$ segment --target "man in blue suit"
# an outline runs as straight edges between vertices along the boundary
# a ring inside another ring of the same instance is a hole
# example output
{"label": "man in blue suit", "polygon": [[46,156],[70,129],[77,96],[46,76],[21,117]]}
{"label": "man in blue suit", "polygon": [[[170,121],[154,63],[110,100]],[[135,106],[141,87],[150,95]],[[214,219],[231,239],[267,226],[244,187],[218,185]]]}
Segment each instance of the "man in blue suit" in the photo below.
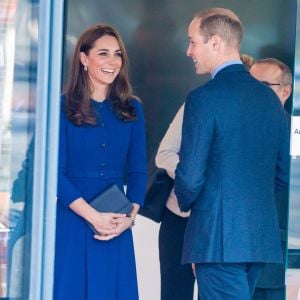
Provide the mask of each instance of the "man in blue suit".
{"label": "man in blue suit", "polygon": [[280,235],[273,192],[286,188],[288,180],[289,148],[287,123],[283,108],[272,90],[251,76],[239,60],[239,50],[243,32],[242,25],[239,19],[232,11],[221,8],[213,8],[198,13],[190,24],[188,29],[189,45],[187,53],[194,61],[197,74],[211,73],[212,79],[207,84],[192,91],[188,96],[185,107],[180,158],[175,177],[175,190],[182,211],[192,210],[186,229],[183,250],[183,263],[195,263],[200,300],[246,300],[251,299],[259,273],[265,263],[282,263],[282,254],[280,244]]}

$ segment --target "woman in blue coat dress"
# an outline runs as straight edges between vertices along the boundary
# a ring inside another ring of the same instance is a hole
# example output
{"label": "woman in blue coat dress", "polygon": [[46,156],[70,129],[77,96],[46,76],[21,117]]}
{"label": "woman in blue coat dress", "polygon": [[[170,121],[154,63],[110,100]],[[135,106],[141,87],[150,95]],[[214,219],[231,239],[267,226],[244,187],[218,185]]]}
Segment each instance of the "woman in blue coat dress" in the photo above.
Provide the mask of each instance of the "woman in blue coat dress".
{"label": "woman in blue coat dress", "polygon": [[[128,59],[124,45],[118,32],[110,26],[100,24],[87,29],[78,40],[73,57],[69,81],[66,92],[62,98],[62,107],[60,129],[59,166],[57,204],[56,249],[55,264],[54,299],[91,300],[138,300],[138,293],[134,252],[131,228],[139,208],[143,204],[146,181],[146,165],[145,134],[142,104],[132,96],[131,86],[128,79]],[[126,195],[133,204],[133,209],[130,215],[97,212],[88,204],[93,198],[113,184],[117,184],[122,191],[125,177],[127,186]],[[92,224],[100,235],[95,235],[88,225],[87,221]]]}

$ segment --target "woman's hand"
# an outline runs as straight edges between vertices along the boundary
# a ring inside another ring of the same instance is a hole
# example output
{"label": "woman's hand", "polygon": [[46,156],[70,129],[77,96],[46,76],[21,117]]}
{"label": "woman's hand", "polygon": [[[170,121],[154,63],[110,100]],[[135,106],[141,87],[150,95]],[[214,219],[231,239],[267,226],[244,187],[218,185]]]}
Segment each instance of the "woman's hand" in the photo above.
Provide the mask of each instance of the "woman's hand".
{"label": "woman's hand", "polygon": [[105,236],[114,235],[116,236],[120,234],[118,227],[118,223],[117,220],[126,218],[126,215],[124,214],[110,213],[106,213],[96,212],[96,215],[92,217],[90,221],[89,221],[93,226],[96,231],[101,235],[99,236]]}
{"label": "woman's hand", "polygon": [[91,206],[82,198],[78,198],[71,203],[69,207],[76,213],[82,217],[90,223],[95,229],[98,232],[102,235],[110,236],[111,235],[115,236],[119,235],[119,229],[117,229],[118,226],[114,219],[124,218],[127,216],[125,214],[111,213],[101,213],[96,210]]}
{"label": "woman's hand", "polygon": [[107,234],[102,234],[100,231],[101,235],[95,235],[94,238],[100,240],[104,241],[112,239],[115,237],[119,236],[119,235],[132,226],[132,220],[125,215],[121,215],[123,216],[113,218],[111,221],[111,222],[115,227]]}
{"label": "woman's hand", "polygon": [[[133,203],[133,208],[129,216],[124,215],[117,217],[110,221],[116,226],[113,230],[115,232],[105,235],[95,235],[94,238],[100,240],[104,241],[112,239],[115,237],[119,236],[121,234],[126,230],[134,225],[134,221],[137,213],[139,209],[139,205],[135,203]],[[116,215],[118,214],[113,214]]]}
{"label": "woman's hand", "polygon": [[72,202],[69,206],[73,211],[82,217],[90,223],[95,229],[99,234],[98,236],[97,233],[94,237],[99,240],[109,240],[119,235],[127,229],[133,225],[132,223],[139,209],[139,205],[134,203],[133,204],[133,208],[131,214],[131,218],[127,218],[125,214],[113,213],[101,213],[96,210],[91,206],[82,198],[78,198]]}

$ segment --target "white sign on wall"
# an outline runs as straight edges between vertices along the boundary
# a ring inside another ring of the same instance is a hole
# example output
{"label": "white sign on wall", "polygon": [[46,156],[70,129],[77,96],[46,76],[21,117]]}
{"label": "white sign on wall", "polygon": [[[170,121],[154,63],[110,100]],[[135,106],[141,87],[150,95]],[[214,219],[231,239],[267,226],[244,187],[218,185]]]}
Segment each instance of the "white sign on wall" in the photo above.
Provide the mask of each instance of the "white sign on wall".
{"label": "white sign on wall", "polygon": [[291,156],[300,156],[300,116],[294,116],[292,117],[291,130],[291,137],[290,152]]}

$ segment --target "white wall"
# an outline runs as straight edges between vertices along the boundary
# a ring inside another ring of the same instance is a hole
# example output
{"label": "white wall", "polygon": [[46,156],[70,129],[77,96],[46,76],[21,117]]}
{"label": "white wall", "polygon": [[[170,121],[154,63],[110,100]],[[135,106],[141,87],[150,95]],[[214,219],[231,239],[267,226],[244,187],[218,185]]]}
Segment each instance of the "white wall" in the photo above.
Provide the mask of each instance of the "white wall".
{"label": "white wall", "polygon": [[136,219],[136,224],[133,231],[134,235],[135,249],[138,278],[140,299],[141,300],[160,300],[160,274],[159,265],[158,242],[158,238],[159,224],[152,221],[148,219],[138,215]]}

